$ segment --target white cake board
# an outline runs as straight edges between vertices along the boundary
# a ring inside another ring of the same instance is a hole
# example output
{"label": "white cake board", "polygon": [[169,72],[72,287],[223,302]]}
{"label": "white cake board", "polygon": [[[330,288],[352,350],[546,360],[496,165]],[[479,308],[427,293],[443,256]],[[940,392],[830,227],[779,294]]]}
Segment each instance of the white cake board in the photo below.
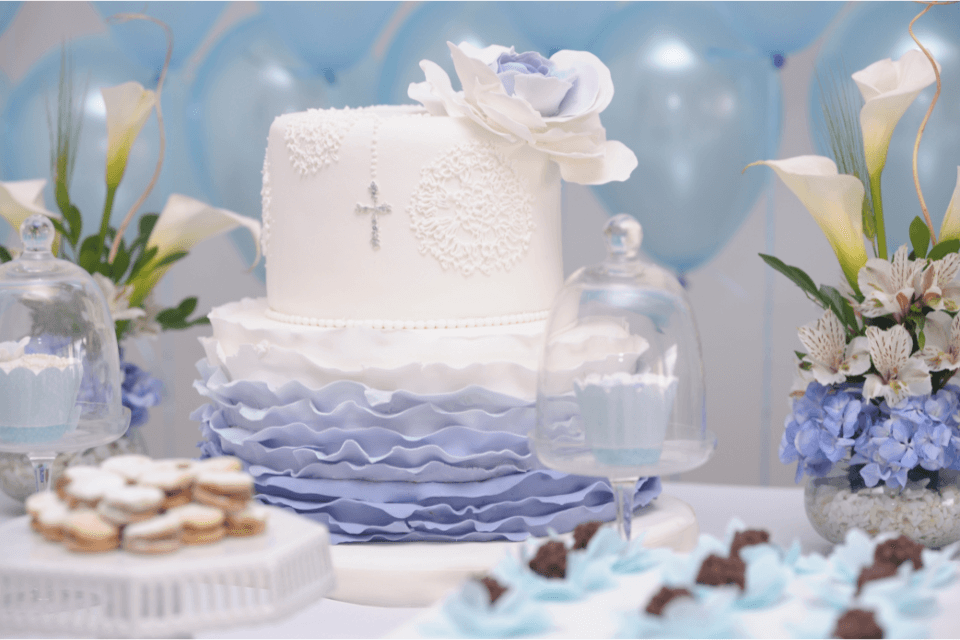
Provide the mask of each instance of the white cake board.
{"label": "white cake board", "polygon": [[[335,545],[331,547],[331,557],[337,578],[337,587],[328,597],[335,600],[362,605],[402,607],[424,607],[435,603],[469,577],[487,573],[508,554],[519,548],[523,543],[505,542],[466,542],[462,543],[422,542],[418,543],[367,543]],[[668,547],[680,552],[690,551],[697,545],[699,527],[693,509],[683,501],[667,495],[660,495],[651,504],[637,512],[633,520],[632,535],[636,537],[645,532],[644,545],[649,548]]]}

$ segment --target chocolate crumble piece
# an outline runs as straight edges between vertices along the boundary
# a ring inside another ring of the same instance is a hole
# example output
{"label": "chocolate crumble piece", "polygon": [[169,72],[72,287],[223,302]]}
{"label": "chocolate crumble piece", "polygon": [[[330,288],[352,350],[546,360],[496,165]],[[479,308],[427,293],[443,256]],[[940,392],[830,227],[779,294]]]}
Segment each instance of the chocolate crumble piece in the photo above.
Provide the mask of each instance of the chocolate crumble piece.
{"label": "chocolate crumble piece", "polygon": [[551,541],[543,544],[537,551],[536,555],[529,563],[529,567],[535,572],[547,578],[554,579],[565,579],[567,560],[567,550],[563,542],[557,541]]}
{"label": "chocolate crumble piece", "polygon": [[896,575],[898,566],[890,563],[876,562],[874,564],[863,569],[858,577],[857,584],[857,595],[861,592],[863,585],[870,581],[881,579]]}
{"label": "chocolate crumble piece", "polygon": [[695,581],[699,584],[718,586],[732,584],[736,584],[741,590],[745,590],[745,562],[738,557],[729,557],[725,558],[712,554],[703,561]]}
{"label": "chocolate crumble piece", "polygon": [[902,534],[899,538],[887,540],[877,545],[875,550],[874,559],[876,563],[887,563],[899,567],[899,565],[908,560],[912,561],[915,569],[922,569],[923,565],[921,555],[924,546],[915,542]]}
{"label": "chocolate crumble piece", "polygon": [[599,521],[590,521],[576,526],[573,533],[574,539],[573,550],[579,550],[586,549],[589,542],[598,531],[603,524]]}
{"label": "chocolate crumble piece", "polygon": [[685,597],[693,597],[692,593],[688,590],[684,588],[677,588],[675,589],[664,586],[657,594],[655,594],[648,604],[645,610],[648,614],[660,616],[668,603],[678,598]]}
{"label": "chocolate crumble piece", "polygon": [[740,531],[735,534],[731,544],[730,553],[730,557],[739,557],[739,552],[743,547],[766,543],[769,542],[770,537],[768,532],[764,530],[751,529]]}
{"label": "chocolate crumble piece", "polygon": [[488,590],[491,605],[495,603],[508,589],[500,584],[498,581],[491,577],[487,576],[480,579],[479,582]]}
{"label": "chocolate crumble piece", "polygon": [[859,609],[852,609],[846,611],[838,620],[832,637],[843,639],[879,639],[884,637],[882,628],[877,624],[874,614],[870,611]]}

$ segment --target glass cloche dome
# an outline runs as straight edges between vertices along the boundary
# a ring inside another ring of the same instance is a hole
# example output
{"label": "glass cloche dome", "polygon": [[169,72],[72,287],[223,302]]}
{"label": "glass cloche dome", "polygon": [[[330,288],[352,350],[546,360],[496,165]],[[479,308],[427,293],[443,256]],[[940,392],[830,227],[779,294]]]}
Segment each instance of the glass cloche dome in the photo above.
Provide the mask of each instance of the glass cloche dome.
{"label": "glass cloche dome", "polygon": [[607,477],[616,482],[647,476],[679,473],[702,465],[711,456],[717,442],[705,425],[704,378],[698,329],[683,287],[669,272],[638,257],[642,234],[640,224],[631,216],[624,214],[611,217],[604,229],[609,256],[603,263],[580,269],[569,278],[558,295],[548,320],[538,383],[537,424],[531,439],[537,455],[546,466],[575,474]]}
{"label": "glass cloche dome", "polygon": [[35,215],[27,218],[20,230],[24,250],[20,256],[0,267],[0,450],[28,453],[36,451],[74,451],[110,442],[123,434],[129,425],[130,411],[121,404],[121,378],[118,348],[113,321],[101,289],[86,271],[73,263],[55,258],[51,250],[55,235],[53,225],[45,215]]}

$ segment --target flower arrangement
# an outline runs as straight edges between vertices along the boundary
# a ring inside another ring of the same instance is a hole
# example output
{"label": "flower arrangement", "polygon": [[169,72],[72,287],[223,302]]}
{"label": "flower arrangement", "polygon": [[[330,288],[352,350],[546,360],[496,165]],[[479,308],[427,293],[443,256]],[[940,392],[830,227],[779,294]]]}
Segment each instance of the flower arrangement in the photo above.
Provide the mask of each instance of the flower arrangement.
{"label": "flower arrangement", "polygon": [[[45,179],[0,182],[0,214],[16,232],[27,217],[37,213],[48,216],[59,233],[53,247],[59,258],[71,260],[89,272],[102,290],[110,308],[122,354],[122,339],[142,335],[156,337],[161,331],[186,328],[209,322],[205,317],[190,317],[196,309],[197,297],[187,297],[174,307],[164,308],[157,303],[153,291],[165,273],[199,241],[243,225],[258,239],[260,228],[259,222],[180,194],[171,194],[160,214],[145,213],[138,216],[135,236],[128,240],[126,231],[157,182],[164,159],[165,141],[161,103],[161,94],[172,50],[172,37],[168,27],[154,18],[137,14],[118,14],[113,20],[147,19],[158,24],[168,32],[168,53],[155,90],[147,90],[137,81],[101,89],[106,113],[107,145],[105,168],[106,194],[99,227],[85,237],[81,213],[71,201],[70,187],[80,130],[77,111],[83,108],[81,101],[74,101],[69,54],[62,53],[57,114],[51,137],[51,166],[58,213],[47,210],[44,201]],[[146,122],[155,112],[160,134],[159,155],[151,181],[117,227],[111,224],[115,194],[124,176],[131,147]],[[133,411],[132,427],[146,420],[145,410],[159,402],[162,390],[160,383],[131,363],[123,362],[123,403]],[[0,244],[0,261],[7,262],[17,251]],[[56,309],[37,320],[39,324],[58,322]]]}
{"label": "flower arrangement", "polygon": [[[798,330],[805,352],[798,352],[797,382],[779,451],[782,463],[797,462],[796,478],[826,476],[837,463],[848,463],[853,484],[902,490],[913,480],[936,490],[940,470],[960,470],[960,386],[950,382],[960,365],[960,284],[955,279],[960,267],[960,178],[937,234],[924,201],[917,171],[917,152],[927,119],[935,105],[941,86],[940,65],[915,37],[919,50],[910,50],[897,61],[881,60],[851,75],[863,99],[859,113],[824,103],[834,158],[807,156],[753,163],[770,166],[812,214],[832,246],[845,276],[839,287],[817,286],[804,271],[763,253],[762,260],[797,284],[810,299],[825,310],[820,318]],[[938,87],[917,136],[913,157],[914,177],[923,218],[915,218],[908,229],[912,247],[901,246],[888,259],[880,183],[890,139],[897,122],[919,93],[935,82]],[[929,3],[910,24],[910,36],[914,22],[937,3]],[[872,246],[875,257],[867,258],[867,240]]]}
{"label": "flower arrangement", "polygon": [[614,90],[610,71],[599,58],[589,52],[564,50],[556,52],[548,59],[536,52],[517,53],[514,49],[496,45],[480,49],[466,42],[457,45],[447,42],[462,89],[459,93],[453,90],[449,76],[440,66],[429,60],[420,61],[426,80],[420,83],[410,83],[408,96],[421,103],[431,114],[467,118],[493,134],[545,153],[558,164],[564,180],[581,184],[596,184],[626,180],[638,163],[635,154],[621,142],[607,140],[599,115],[611,102]]}

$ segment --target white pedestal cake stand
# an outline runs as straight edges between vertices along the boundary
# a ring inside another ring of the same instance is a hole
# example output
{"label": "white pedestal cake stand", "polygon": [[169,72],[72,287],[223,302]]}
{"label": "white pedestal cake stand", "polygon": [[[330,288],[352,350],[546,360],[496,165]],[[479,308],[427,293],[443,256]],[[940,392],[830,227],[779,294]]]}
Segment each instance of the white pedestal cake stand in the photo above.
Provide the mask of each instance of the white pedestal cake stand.
{"label": "white pedestal cake stand", "polygon": [[85,555],[68,551],[63,545],[48,542],[31,530],[27,515],[0,526],[5,551],[0,561],[0,629],[99,637],[164,637],[189,634],[197,630],[268,621],[287,615],[329,593],[334,584],[327,529],[321,525],[278,508],[268,507],[269,517],[266,532],[249,538],[227,538],[214,544],[184,547],[172,554],[140,555],[118,551]]}
{"label": "white pedestal cake stand", "polygon": [[[498,542],[455,543],[371,543],[334,545],[330,551],[337,577],[337,587],[328,597],[335,600],[361,605],[407,607],[424,607],[433,604],[472,576],[486,574],[508,554],[516,552],[522,543]],[[651,504],[637,512],[633,520],[633,537],[644,535],[644,545],[649,548],[668,547],[680,552],[690,551],[697,545],[699,527],[693,509],[683,501],[667,495],[660,495]]]}

